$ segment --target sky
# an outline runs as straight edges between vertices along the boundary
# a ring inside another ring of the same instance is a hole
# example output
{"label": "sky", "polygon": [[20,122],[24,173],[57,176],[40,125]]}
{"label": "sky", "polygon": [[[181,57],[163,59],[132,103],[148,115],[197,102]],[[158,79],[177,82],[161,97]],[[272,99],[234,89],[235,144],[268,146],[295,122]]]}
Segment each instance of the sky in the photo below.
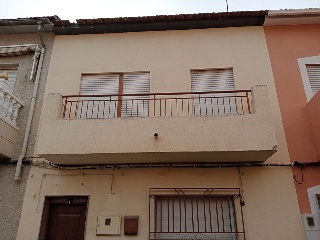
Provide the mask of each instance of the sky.
{"label": "sky", "polygon": [[320,8],[320,0],[85,0],[53,0],[49,1],[39,0],[0,0],[0,19],[8,19],[49,16],[57,15],[64,20],[69,20],[74,23],[76,19],[106,18],[161,15],[197,13],[216,12],[227,12],[226,1],[228,1],[229,11],[271,10],[286,9]]}

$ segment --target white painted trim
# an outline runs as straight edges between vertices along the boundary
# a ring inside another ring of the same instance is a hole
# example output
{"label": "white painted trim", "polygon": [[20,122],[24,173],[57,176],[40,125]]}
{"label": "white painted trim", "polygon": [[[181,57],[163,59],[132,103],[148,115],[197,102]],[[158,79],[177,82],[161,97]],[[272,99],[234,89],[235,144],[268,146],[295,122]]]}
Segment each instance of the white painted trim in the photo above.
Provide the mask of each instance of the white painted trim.
{"label": "white painted trim", "polygon": [[313,96],[313,95],[309,79],[306,67],[307,64],[320,64],[320,56],[314,56],[310,57],[302,58],[297,59],[300,70],[301,75],[306,95],[307,101],[311,101],[310,100]]}
{"label": "white painted trim", "polygon": [[315,8],[313,9],[301,9],[283,10],[272,10],[268,11],[268,16],[276,17],[281,16],[297,16],[312,15],[320,15],[320,10],[319,8]]}
{"label": "white painted trim", "polygon": [[21,47],[25,47],[36,46],[38,49],[38,44],[23,44],[19,45],[12,45],[0,46],[0,48],[6,48]]}
{"label": "white painted trim", "polygon": [[320,185],[312,187],[308,189],[307,189],[309,201],[311,209],[312,214],[314,214],[316,218],[318,225],[318,229],[320,229],[320,212],[318,202],[316,195],[316,194],[320,194]]}

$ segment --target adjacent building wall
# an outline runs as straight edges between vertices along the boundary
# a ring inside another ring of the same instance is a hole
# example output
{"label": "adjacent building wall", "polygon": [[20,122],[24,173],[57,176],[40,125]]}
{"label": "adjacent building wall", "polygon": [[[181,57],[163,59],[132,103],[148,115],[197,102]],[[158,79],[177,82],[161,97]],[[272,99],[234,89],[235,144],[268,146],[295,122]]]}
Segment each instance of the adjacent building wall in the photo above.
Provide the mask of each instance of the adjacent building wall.
{"label": "adjacent building wall", "polygon": [[16,164],[7,164],[5,165],[0,165],[0,217],[0,239],[5,240],[14,240],[16,239],[21,213],[25,190],[27,183],[27,179],[30,169],[30,164],[24,164],[22,171],[22,178],[21,182],[14,181],[15,170]]}
{"label": "adjacent building wall", "polygon": [[320,109],[320,91],[318,91],[318,93],[310,100],[306,106],[308,116],[310,125],[312,137],[313,137],[314,144],[317,150],[318,155],[318,159],[320,159]]}
{"label": "adjacent building wall", "polygon": [[[30,81],[30,76],[32,65],[33,53],[25,55],[12,57],[0,57],[0,64],[9,63],[18,63],[19,65],[18,74],[14,89],[13,94],[24,103],[24,107],[20,108],[17,120],[17,125],[19,129],[19,134],[16,146],[14,159],[17,159],[21,153],[25,130],[29,112],[32,95],[34,87],[34,81]],[[29,138],[26,156],[26,160],[35,155],[34,154],[34,148],[39,121],[41,108],[43,101],[45,87],[52,49],[54,39],[54,35],[51,33],[43,33],[44,40],[46,47],[46,52],[44,58],[41,75],[40,76],[40,81],[36,103]],[[0,46],[28,44],[37,44],[41,45],[39,37],[37,33],[31,33],[27,34],[9,34],[1,35],[0,42]]]}
{"label": "adjacent building wall", "polygon": [[[12,240],[16,239],[19,222],[24,195],[27,182],[26,182],[30,167],[29,163],[22,169],[22,180],[18,182],[14,180],[15,170],[16,164],[10,164],[8,165],[0,165],[0,220],[0,239],[7,240]],[[24,103],[24,107],[20,108],[17,119],[18,133],[18,139],[15,148],[15,157],[11,160],[17,160],[21,153],[24,136],[30,107],[30,104],[34,87],[34,82],[29,80],[31,71],[33,54],[11,57],[0,57],[0,64],[11,63],[18,63],[19,65],[18,74],[13,94]],[[44,41],[46,45],[46,51],[43,64],[37,98],[34,113],[34,117],[32,122],[26,156],[26,160],[32,159],[30,158],[34,156],[34,148],[35,142],[43,99],[47,73],[50,60],[54,37],[53,33],[44,33]],[[31,33],[29,34],[2,34],[0,40],[0,46],[27,44],[41,44],[37,33]]]}
{"label": "adjacent building wall", "polygon": [[[317,153],[316,144],[313,140],[311,133],[313,130],[310,126],[306,108],[307,100],[298,63],[299,58],[311,57],[320,55],[320,47],[319,42],[320,36],[319,25],[301,25],[299,26],[270,26],[264,28],[276,87],[288,148],[290,159],[293,163],[294,161],[305,162],[311,162],[319,160]],[[302,175],[299,168],[293,170],[293,173],[297,178],[296,187],[301,213],[311,213],[310,205],[307,193],[307,189],[320,184],[319,172],[319,168],[307,168],[303,169],[304,174],[304,178],[302,183]]]}

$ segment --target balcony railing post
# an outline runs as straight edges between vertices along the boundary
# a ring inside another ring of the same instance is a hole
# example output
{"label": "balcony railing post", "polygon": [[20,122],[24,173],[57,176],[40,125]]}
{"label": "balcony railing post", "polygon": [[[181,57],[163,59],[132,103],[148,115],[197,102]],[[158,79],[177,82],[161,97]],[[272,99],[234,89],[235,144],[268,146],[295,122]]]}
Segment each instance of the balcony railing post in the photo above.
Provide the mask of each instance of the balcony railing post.
{"label": "balcony railing post", "polygon": [[7,113],[9,106],[10,102],[10,98],[11,96],[7,93],[5,93],[4,96],[4,101],[1,111],[1,115],[4,119],[7,115]]}
{"label": "balcony railing post", "polygon": [[0,89],[0,117],[1,115],[1,111],[5,101],[5,95],[1,88]]}
{"label": "balcony railing post", "polygon": [[10,120],[11,120],[11,116],[14,110],[13,111],[13,106],[16,102],[16,100],[12,98],[10,98],[9,102],[9,106],[7,110],[6,118]]}
{"label": "balcony railing post", "polygon": [[246,96],[247,100],[248,110],[249,114],[251,114],[250,103],[249,98],[249,94],[250,93],[246,92]]}
{"label": "balcony railing post", "polygon": [[67,103],[68,97],[64,97],[64,101],[63,114],[63,118],[65,118],[66,111],[67,105]]}
{"label": "balcony railing post", "polygon": [[18,102],[17,101],[14,105],[14,110],[12,115],[11,120],[13,123],[14,124],[16,125],[16,120],[18,115],[19,109],[23,106]]}
{"label": "balcony railing post", "polygon": [[[153,97],[154,105],[153,113],[154,111],[153,116],[155,117],[156,116],[155,112],[156,113],[155,111],[156,107],[156,96],[154,93]],[[160,103],[161,105],[161,102]],[[160,114],[161,114],[161,113],[160,112]]]}
{"label": "balcony railing post", "polygon": [[12,98],[10,98],[8,107],[7,112],[5,117],[10,121],[11,121],[11,118],[14,111],[14,108],[13,107],[16,102],[16,100]]}

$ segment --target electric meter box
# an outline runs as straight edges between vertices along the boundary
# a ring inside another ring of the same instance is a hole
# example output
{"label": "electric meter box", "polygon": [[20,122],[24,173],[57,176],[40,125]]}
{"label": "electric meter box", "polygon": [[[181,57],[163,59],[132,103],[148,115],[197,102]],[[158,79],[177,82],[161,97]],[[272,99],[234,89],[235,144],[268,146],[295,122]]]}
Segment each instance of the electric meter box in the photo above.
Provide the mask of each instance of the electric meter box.
{"label": "electric meter box", "polygon": [[113,215],[109,216],[98,216],[97,218],[96,235],[120,235],[121,231],[121,216],[119,215]]}

